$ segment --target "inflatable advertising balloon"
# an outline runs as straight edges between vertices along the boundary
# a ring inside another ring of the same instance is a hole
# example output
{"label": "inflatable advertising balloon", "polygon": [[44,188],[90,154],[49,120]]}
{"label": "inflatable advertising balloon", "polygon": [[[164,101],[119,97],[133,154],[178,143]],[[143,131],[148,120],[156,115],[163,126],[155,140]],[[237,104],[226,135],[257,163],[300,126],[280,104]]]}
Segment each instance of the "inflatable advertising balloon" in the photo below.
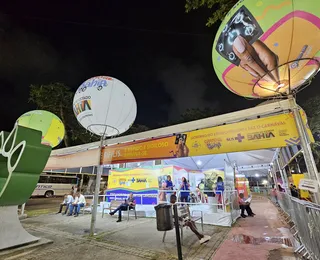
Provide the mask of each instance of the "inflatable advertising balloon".
{"label": "inflatable advertising balloon", "polygon": [[213,46],[212,56],[214,68],[221,82],[231,91],[241,96],[253,98],[265,98],[295,92],[319,71],[320,51],[320,1],[314,0],[241,0],[227,14],[218,31]]}
{"label": "inflatable advertising balloon", "polygon": [[74,113],[79,123],[91,132],[100,136],[114,136],[122,133],[128,130],[135,120],[137,112],[137,106],[135,98],[130,89],[123,83],[119,80],[115,78],[103,76],[99,76],[88,79],[78,89],[74,97],[73,104]]}
{"label": "inflatable advertising balloon", "polygon": [[26,113],[19,117],[16,123],[21,126],[37,130],[42,132],[42,144],[50,146],[53,148],[60,144],[63,139],[65,134],[65,130],[63,122],[54,114],[50,112],[42,110],[35,110]]}

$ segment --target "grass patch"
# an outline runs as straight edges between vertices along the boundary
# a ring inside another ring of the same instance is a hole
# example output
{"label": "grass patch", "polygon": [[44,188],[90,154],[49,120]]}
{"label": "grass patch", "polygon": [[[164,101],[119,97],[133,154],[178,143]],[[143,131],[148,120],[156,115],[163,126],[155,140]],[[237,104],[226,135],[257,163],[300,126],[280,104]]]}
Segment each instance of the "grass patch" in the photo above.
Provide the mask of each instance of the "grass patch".
{"label": "grass patch", "polygon": [[57,209],[53,208],[49,209],[44,209],[30,210],[26,210],[25,213],[27,214],[28,218],[43,215],[55,213],[57,212]]}

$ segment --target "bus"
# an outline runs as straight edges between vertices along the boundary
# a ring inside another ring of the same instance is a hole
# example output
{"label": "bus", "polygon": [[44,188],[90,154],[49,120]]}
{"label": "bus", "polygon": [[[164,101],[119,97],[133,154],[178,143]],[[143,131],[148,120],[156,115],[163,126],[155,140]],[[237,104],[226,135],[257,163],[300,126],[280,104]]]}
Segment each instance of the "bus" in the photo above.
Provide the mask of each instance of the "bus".
{"label": "bus", "polygon": [[41,174],[37,185],[33,193],[32,192],[32,196],[43,196],[47,198],[49,198],[55,196],[62,196],[72,191],[72,189],[78,186],[78,178],[75,176],[52,175],[45,174]]}

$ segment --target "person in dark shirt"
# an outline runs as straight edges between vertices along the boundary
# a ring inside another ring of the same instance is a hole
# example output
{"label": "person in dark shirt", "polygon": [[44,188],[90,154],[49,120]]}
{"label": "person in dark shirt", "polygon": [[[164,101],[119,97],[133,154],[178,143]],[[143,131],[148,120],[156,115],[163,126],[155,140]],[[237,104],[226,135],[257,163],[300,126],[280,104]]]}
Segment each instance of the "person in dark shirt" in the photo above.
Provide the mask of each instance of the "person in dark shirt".
{"label": "person in dark shirt", "polygon": [[296,198],[299,198],[299,194],[297,189],[296,186],[291,183],[290,186],[291,195]]}
{"label": "person in dark shirt", "polygon": [[244,198],[244,194],[242,193],[240,193],[239,196],[240,197],[239,202],[240,207],[241,211],[241,216],[242,218],[246,218],[247,217],[244,213],[246,209],[247,213],[250,217],[254,217],[255,215],[255,213],[253,213],[251,207],[250,208],[250,203],[246,201],[246,198]]}
{"label": "person in dark shirt", "polygon": [[121,204],[118,208],[108,214],[112,215],[111,216],[115,214],[116,212],[120,212],[118,214],[118,218],[117,222],[121,222],[122,220],[122,211],[130,210],[130,209],[134,208],[136,204],[135,200],[133,196],[133,193],[130,193],[128,198],[126,199],[124,203]]}
{"label": "person in dark shirt", "polygon": [[[166,187],[165,186],[166,190],[173,190],[173,183],[171,179],[171,177],[169,174],[167,177],[167,180],[165,181]],[[167,201],[170,201],[170,197],[172,194],[172,192],[166,192]]]}
{"label": "person in dark shirt", "polygon": [[185,177],[182,177],[182,182],[180,188],[180,196],[181,202],[188,202],[188,200],[190,192],[190,185]]}

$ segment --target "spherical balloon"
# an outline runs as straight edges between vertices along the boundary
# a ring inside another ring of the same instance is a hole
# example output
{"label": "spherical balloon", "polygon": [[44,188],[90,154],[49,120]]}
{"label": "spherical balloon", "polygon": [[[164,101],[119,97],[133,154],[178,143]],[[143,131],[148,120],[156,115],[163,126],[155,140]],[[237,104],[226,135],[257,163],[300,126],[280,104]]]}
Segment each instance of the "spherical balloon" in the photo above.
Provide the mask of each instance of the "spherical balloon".
{"label": "spherical balloon", "polygon": [[79,123],[91,132],[100,136],[114,136],[122,133],[128,130],[135,120],[137,112],[137,106],[135,98],[130,89],[123,83],[119,80],[115,78],[103,76],[97,76],[89,79],[80,85],[74,97],[73,103],[74,113]]}
{"label": "spherical balloon", "polygon": [[19,117],[16,122],[19,126],[23,126],[29,128],[41,131],[42,133],[42,143],[49,146],[54,147],[60,144],[63,139],[65,134],[65,130],[63,122],[54,114],[50,112],[42,110],[35,110],[26,113]]}
{"label": "spherical balloon", "polygon": [[319,71],[320,57],[320,1],[285,0],[240,0],[227,14],[218,31],[214,41],[212,55],[214,69],[223,85],[233,92],[241,96],[253,98],[264,98],[297,92],[299,88],[311,79]]}

